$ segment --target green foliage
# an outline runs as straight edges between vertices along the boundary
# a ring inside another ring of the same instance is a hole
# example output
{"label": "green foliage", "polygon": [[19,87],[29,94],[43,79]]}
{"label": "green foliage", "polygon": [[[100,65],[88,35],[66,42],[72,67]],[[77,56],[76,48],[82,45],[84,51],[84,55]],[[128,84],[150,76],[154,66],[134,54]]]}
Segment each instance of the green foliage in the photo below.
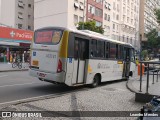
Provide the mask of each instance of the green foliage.
{"label": "green foliage", "polygon": [[156,17],[157,15],[157,21],[160,25],[160,9],[156,9],[155,12]]}
{"label": "green foliage", "polygon": [[148,51],[147,50],[143,50],[141,53],[141,54],[143,58],[147,58],[148,56]]}
{"label": "green foliage", "polygon": [[[96,26],[96,22],[92,20],[91,21],[83,22],[79,22],[78,25],[77,29],[82,30],[82,29],[87,30],[93,31],[96,32],[103,34],[104,32],[104,28],[103,30],[102,26],[98,26],[100,27]],[[84,28],[83,29],[83,27],[84,27]]]}
{"label": "green foliage", "polygon": [[147,35],[148,41],[148,45],[151,47],[156,47],[160,45],[160,40],[158,38],[158,33],[156,29],[154,29],[150,31]]}

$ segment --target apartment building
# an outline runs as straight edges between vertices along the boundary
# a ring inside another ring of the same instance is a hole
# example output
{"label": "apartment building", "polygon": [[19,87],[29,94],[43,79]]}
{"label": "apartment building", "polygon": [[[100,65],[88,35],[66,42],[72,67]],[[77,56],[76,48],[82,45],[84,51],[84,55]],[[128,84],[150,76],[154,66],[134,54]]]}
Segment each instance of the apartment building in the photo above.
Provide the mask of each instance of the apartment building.
{"label": "apartment building", "polygon": [[86,6],[86,2],[83,1],[85,0],[42,0],[35,0],[34,2],[35,6],[34,15],[35,13],[34,19],[34,23],[35,29],[42,28],[40,27],[53,26],[58,26],[63,27],[76,28],[78,22],[87,20],[86,19],[86,10],[84,6]]}
{"label": "apartment building", "polygon": [[140,33],[142,41],[142,46],[143,46],[148,43],[147,42],[146,34],[152,30],[153,29],[157,28],[158,26],[157,20],[155,15],[154,14],[154,9],[159,8],[160,8],[160,1],[158,0],[140,0]]}
{"label": "apartment building", "polygon": [[33,30],[34,28],[34,0],[0,0],[0,25],[3,26],[7,26],[15,28],[29,30]]}
{"label": "apartment building", "polygon": [[139,47],[138,33],[139,29],[139,0],[112,0],[112,4],[111,11],[112,18],[111,22],[112,25],[110,30],[111,34],[111,38],[121,41],[126,42],[131,44],[138,49]]}
{"label": "apartment building", "polygon": [[103,5],[103,21],[104,35],[108,37],[108,38],[112,38],[112,31],[111,33],[112,27],[112,20],[113,18],[112,13],[113,15],[112,8],[113,5],[112,2],[113,4],[112,0],[107,0],[107,2],[105,1]]}
{"label": "apartment building", "polygon": [[139,23],[139,0],[57,0],[35,0],[35,13],[34,11],[35,17],[34,21],[35,23],[35,29],[38,28],[46,26],[60,26],[65,27],[76,28],[78,22],[83,21],[91,20],[95,20],[96,22],[96,26],[102,26],[104,29],[104,35],[108,37],[113,39],[130,43],[134,46],[138,48],[139,40],[138,41]]}

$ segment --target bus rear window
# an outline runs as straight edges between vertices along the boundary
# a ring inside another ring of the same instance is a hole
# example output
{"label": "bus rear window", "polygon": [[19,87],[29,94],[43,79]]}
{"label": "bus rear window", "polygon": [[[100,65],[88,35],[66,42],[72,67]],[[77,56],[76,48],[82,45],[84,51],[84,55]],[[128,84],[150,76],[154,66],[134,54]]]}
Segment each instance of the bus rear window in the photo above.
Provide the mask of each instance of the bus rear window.
{"label": "bus rear window", "polygon": [[35,34],[35,43],[40,44],[55,44],[59,43],[60,40],[62,35],[62,31],[58,30],[42,30],[40,31],[36,31]]}

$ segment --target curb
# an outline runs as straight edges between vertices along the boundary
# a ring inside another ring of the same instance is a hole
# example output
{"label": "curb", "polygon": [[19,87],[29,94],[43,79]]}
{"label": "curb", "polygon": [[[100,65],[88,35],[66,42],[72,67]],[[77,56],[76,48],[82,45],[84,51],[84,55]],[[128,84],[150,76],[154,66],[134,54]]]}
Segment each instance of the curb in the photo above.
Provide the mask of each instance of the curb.
{"label": "curb", "polygon": [[13,70],[3,70],[1,71],[0,69],[0,73],[3,72],[8,72],[21,71],[28,71],[30,69],[17,69]]}
{"label": "curb", "polygon": [[136,81],[137,80],[139,79],[136,77],[135,78],[128,80],[127,79],[126,85],[127,89],[134,93],[139,93],[139,91],[134,87],[133,87],[132,83]]}

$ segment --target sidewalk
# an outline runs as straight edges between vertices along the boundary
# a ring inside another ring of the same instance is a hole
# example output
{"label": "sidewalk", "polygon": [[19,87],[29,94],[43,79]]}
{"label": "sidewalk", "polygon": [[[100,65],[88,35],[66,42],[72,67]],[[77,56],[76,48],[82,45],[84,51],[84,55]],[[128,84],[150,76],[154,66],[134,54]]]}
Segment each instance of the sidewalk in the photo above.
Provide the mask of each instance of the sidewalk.
{"label": "sidewalk", "polygon": [[[147,80],[147,76],[145,74],[142,78],[142,92],[140,92],[140,77],[138,76],[134,78],[136,79],[132,79],[128,80],[127,85],[127,86],[132,92],[139,93],[144,93],[145,95],[146,91]],[[149,80],[149,88],[148,90],[149,94],[154,95],[159,95],[160,97],[160,76],[158,76],[158,83],[157,80],[157,75],[154,76],[154,85],[153,82],[153,75],[150,75]]]}
{"label": "sidewalk", "polygon": [[[147,74],[143,75],[142,78],[142,88],[140,93],[140,75],[139,77],[138,72],[138,68],[136,68],[136,70],[133,77],[132,77],[128,80],[126,85],[129,90],[135,93],[139,93],[145,94],[146,93],[147,79]],[[160,97],[160,75],[158,75],[158,83],[157,80],[157,75],[154,75],[154,85],[153,82],[153,75],[149,75],[149,84],[148,93],[151,95],[159,95]],[[150,60],[153,61],[159,61],[159,59],[153,59],[155,60]],[[153,74],[153,72],[149,73],[152,74]]]}
{"label": "sidewalk", "polygon": [[22,69],[17,68],[19,67],[13,68],[12,67],[12,63],[0,63],[0,72],[4,72],[17,71],[24,71],[29,69],[29,67],[28,63],[22,63]]}

